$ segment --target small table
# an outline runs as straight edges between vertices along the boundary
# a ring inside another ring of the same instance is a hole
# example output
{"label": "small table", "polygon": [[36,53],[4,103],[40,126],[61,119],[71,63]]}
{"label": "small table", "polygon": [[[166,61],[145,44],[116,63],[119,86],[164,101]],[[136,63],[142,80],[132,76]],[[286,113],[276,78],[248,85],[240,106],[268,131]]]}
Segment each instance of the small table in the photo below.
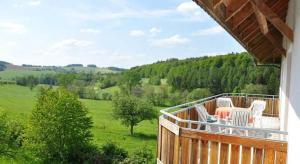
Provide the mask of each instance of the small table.
{"label": "small table", "polygon": [[230,114],[233,108],[231,107],[219,107],[218,109],[217,107],[215,114],[217,117],[221,119],[225,119],[225,118],[229,117]]}

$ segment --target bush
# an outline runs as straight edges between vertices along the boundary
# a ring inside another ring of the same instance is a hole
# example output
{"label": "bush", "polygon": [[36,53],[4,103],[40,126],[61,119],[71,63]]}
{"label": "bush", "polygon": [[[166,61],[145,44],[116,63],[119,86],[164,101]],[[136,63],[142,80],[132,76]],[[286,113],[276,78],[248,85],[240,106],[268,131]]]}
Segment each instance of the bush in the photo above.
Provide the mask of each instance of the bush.
{"label": "bush", "polygon": [[171,106],[173,106],[178,105],[183,103],[184,101],[181,95],[179,94],[181,93],[176,92],[175,93],[171,93],[169,96],[169,102]]}
{"label": "bush", "polygon": [[194,90],[188,94],[188,100],[191,101],[197,100],[211,96],[212,94],[208,88],[198,88]]}
{"label": "bush", "polygon": [[137,151],[133,154],[134,155],[126,159],[122,162],[120,163],[123,164],[147,164],[154,163],[154,157],[152,152],[149,148],[145,147],[143,147],[143,148]]}
{"label": "bush", "polygon": [[101,157],[100,163],[107,164],[116,164],[122,161],[126,158],[128,157],[128,152],[125,150],[117,146],[115,143],[111,142],[108,142],[102,147],[101,152]]}
{"label": "bush", "polygon": [[257,94],[268,94],[268,91],[267,86],[263,85],[247,84],[249,85],[246,85],[244,89],[241,90],[242,93]]}
{"label": "bush", "polygon": [[161,79],[160,78],[156,76],[152,76],[151,78],[150,76],[149,82],[150,84],[155,85],[160,85],[161,83]]}
{"label": "bush", "polygon": [[112,94],[105,92],[106,93],[102,93],[102,99],[105,100],[112,100]]}
{"label": "bush", "polygon": [[33,111],[29,121],[29,125],[26,131],[27,140],[26,145],[35,155],[45,161],[63,161],[75,163],[81,163],[87,159],[81,159],[81,154],[86,154],[91,145],[92,135],[90,130],[92,126],[91,118],[87,116],[87,110],[74,94],[68,92],[64,89],[50,90],[52,89],[41,89],[35,109]]}
{"label": "bush", "polygon": [[0,111],[0,156],[3,156],[14,157],[16,153],[18,148],[22,146],[23,132],[23,126],[19,123],[18,122],[9,120],[5,112],[1,110]]}

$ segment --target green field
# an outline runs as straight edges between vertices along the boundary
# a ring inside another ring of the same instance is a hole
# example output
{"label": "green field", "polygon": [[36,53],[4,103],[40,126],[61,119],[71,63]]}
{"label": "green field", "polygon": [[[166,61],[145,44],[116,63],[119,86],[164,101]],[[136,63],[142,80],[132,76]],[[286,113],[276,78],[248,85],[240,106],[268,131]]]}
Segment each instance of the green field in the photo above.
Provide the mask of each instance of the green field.
{"label": "green field", "polygon": [[[129,133],[129,129],[121,125],[120,121],[115,120],[112,116],[112,101],[88,100],[81,100],[85,106],[89,109],[89,113],[91,117],[92,116],[94,124],[92,131],[94,135],[94,142],[100,146],[108,141],[112,141],[116,143],[120,146],[124,148],[131,153],[145,145],[153,150],[153,154],[155,152],[156,146],[157,119],[152,121],[154,122],[145,121],[139,124],[135,129],[135,135],[130,137]],[[26,122],[33,108],[34,108],[37,91],[37,88],[32,91],[28,88],[15,85],[0,85],[0,107],[6,111],[10,117]]]}
{"label": "green field", "polygon": [[42,75],[49,74],[53,74],[56,72],[52,71],[39,71],[29,70],[23,69],[25,70],[21,70],[7,69],[9,70],[1,71],[0,72],[0,76],[1,80],[13,80],[17,77],[22,77],[32,75],[37,77]]}

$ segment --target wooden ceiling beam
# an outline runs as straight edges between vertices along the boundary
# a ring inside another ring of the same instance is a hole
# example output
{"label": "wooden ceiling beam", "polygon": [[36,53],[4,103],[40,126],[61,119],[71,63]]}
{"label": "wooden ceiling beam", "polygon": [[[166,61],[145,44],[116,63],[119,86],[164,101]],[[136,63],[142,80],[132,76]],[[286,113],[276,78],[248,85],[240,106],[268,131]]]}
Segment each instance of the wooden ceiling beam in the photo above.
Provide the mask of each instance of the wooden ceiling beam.
{"label": "wooden ceiling beam", "polygon": [[285,56],[286,55],[286,51],[282,46],[280,42],[279,43],[275,37],[274,37],[269,29],[267,20],[263,13],[261,12],[253,2],[251,2],[253,7],[253,9],[257,19],[261,33],[264,34],[277,50],[279,53]]}
{"label": "wooden ceiling beam", "polygon": [[232,0],[230,4],[229,4],[227,8],[227,12],[225,22],[229,21],[230,19],[238,13],[247,5],[250,0]]}
{"label": "wooden ceiling beam", "polygon": [[255,8],[264,15],[269,22],[272,23],[272,24],[282,35],[286,37],[291,41],[293,42],[294,37],[293,35],[293,31],[278,15],[269,7],[261,0],[251,0],[252,4],[254,4]]}
{"label": "wooden ceiling beam", "polygon": [[242,14],[237,15],[234,17],[233,18],[233,30],[234,30],[239,26],[248,18],[253,14],[253,10],[252,5],[248,3],[248,5],[246,5],[240,13]]}

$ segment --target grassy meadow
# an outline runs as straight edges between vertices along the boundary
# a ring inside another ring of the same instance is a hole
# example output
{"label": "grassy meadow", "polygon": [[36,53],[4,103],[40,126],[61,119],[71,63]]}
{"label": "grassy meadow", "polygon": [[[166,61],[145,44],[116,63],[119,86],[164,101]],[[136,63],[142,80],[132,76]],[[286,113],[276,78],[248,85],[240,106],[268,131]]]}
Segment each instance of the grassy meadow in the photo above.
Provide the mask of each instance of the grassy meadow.
{"label": "grassy meadow", "polygon": [[[116,143],[123,148],[125,148],[130,154],[143,146],[150,147],[154,154],[156,147],[157,120],[149,121],[144,121],[135,127],[135,135],[130,137],[129,128],[123,126],[120,121],[116,120],[112,117],[112,101],[92,100],[82,99],[83,104],[88,108],[89,114],[92,118],[95,126],[91,129],[94,135],[94,142],[99,146],[100,146],[108,141],[112,141]],[[36,88],[31,91],[28,87],[24,87],[15,85],[0,85],[0,107],[7,112],[10,117],[26,122],[31,113],[31,112],[35,105],[35,101],[37,93],[38,93]],[[116,88],[111,88],[112,91],[116,90]]]}

